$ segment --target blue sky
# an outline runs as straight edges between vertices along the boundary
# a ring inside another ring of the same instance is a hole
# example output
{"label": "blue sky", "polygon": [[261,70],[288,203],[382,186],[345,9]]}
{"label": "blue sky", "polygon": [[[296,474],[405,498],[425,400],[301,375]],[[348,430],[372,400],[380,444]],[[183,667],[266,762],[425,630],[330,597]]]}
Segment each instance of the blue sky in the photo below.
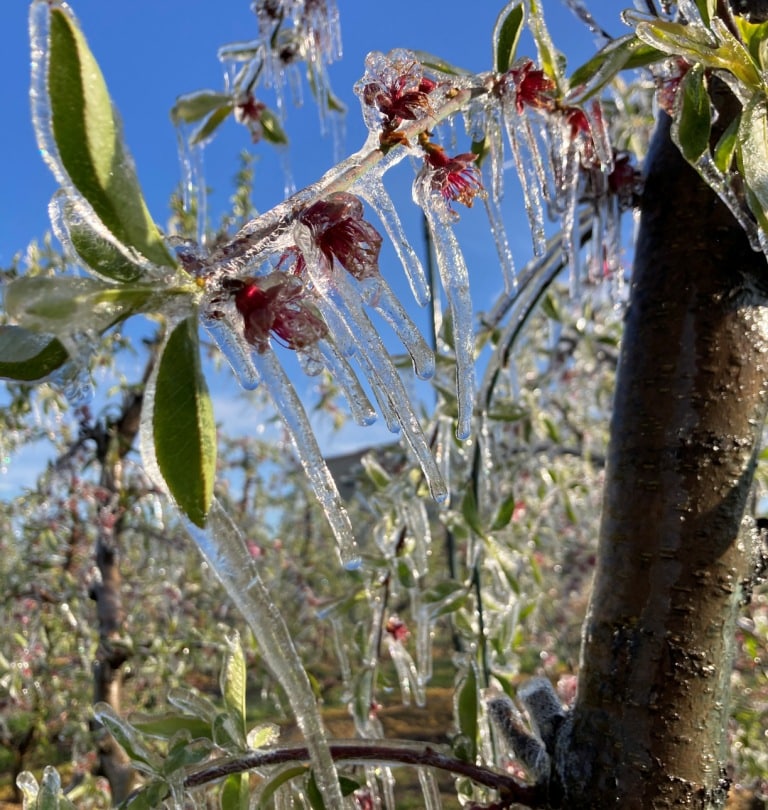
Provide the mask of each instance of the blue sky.
{"label": "blue sky", "polygon": [[[141,0],[118,4],[96,0],[72,0],[71,4],[104,73],[113,98],[123,118],[126,140],[134,157],[150,210],[161,225],[168,219],[167,197],[181,179],[176,137],[168,112],[179,94],[206,88],[222,89],[222,71],[215,52],[221,44],[255,37],[256,25],[248,0],[214,3],[209,0]],[[401,47],[426,50],[468,69],[480,71],[491,67],[491,32],[503,3],[496,0],[403,2],[386,4],[357,0],[337,0],[341,16],[344,58],[329,68],[333,89],[350,108],[346,121],[346,154],[358,149],[366,134],[352,86],[363,73],[365,55],[370,51]],[[22,0],[5,0],[0,6],[4,45],[0,52],[0,66],[3,121],[0,155],[0,264],[5,265],[32,239],[41,237],[48,227],[47,205],[56,187],[52,176],[40,158],[30,122],[28,90],[29,83],[28,4]],[[214,190],[210,208],[214,218],[225,207],[240,149],[251,149],[256,155],[256,205],[263,210],[283,199],[283,174],[273,149],[266,144],[251,145],[246,130],[229,121],[205,153],[205,177]],[[290,162],[296,184],[300,187],[318,178],[333,162],[331,143],[319,134],[317,112],[305,87],[305,105],[300,111],[290,107],[285,127],[291,141]],[[473,291],[481,309],[488,305],[502,281],[493,268],[495,254],[486,228],[472,236],[474,210],[461,218],[467,237],[463,243],[471,273],[476,267]],[[545,0],[544,8],[556,44],[566,52],[573,68],[595,50],[592,36],[560,0]],[[614,35],[625,33],[618,16],[623,4],[610,0],[593,0],[590,6],[598,21]],[[509,230],[519,266],[530,256],[527,225]],[[376,440],[372,431],[364,437],[353,433],[337,451],[342,452],[351,444]],[[418,239],[420,222],[401,211],[407,229]],[[409,206],[410,192],[406,183],[402,192],[403,206]],[[522,43],[521,52],[534,55],[531,43]],[[525,218],[518,202],[510,215]]]}

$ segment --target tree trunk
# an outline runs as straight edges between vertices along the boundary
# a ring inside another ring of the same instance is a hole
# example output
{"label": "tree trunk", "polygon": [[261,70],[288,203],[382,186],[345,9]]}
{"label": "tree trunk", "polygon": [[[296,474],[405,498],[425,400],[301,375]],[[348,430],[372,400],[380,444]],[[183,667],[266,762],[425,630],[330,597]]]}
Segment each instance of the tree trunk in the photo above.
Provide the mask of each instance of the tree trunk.
{"label": "tree trunk", "polygon": [[614,406],[596,575],[584,633],[578,694],[567,733],[562,735],[558,765],[567,808],[620,808],[722,807],[727,789],[724,764],[734,626],[744,588],[754,569],[754,533],[743,522],[766,411],[768,328],[768,269],[765,258],[751,250],[748,241],[728,210],[685,162],[669,139],[669,118],[663,114],[651,148]]}

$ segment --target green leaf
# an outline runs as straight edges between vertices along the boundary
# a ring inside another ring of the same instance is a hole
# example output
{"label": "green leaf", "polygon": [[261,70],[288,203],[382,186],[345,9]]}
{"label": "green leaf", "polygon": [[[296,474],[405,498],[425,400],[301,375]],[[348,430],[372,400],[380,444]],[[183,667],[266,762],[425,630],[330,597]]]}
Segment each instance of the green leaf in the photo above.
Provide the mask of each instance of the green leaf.
{"label": "green leaf", "polygon": [[511,520],[514,512],[516,501],[515,495],[511,494],[505,498],[499,508],[496,516],[491,526],[491,531],[497,531],[507,526]]}
{"label": "green leaf", "polygon": [[440,57],[425,51],[419,50],[412,51],[420,63],[425,67],[432,70],[449,75],[464,76],[472,75],[471,71],[452,64]]}
{"label": "green leaf", "polygon": [[162,766],[162,774],[169,778],[176,772],[184,770],[209,758],[213,749],[213,744],[211,740],[206,738],[190,739],[188,732],[181,732],[172,742],[168,752],[164,758]]}
{"label": "green leaf", "polygon": [[456,708],[459,731],[463,738],[466,747],[463,753],[467,761],[474,762],[477,754],[478,718],[479,705],[476,672],[471,664],[458,690]]}
{"label": "green leaf", "polygon": [[241,733],[243,744],[245,743],[246,733],[246,666],[244,654],[240,639],[239,633],[234,632],[232,636],[226,638],[227,651],[220,675],[220,685],[226,709]]}
{"label": "green leaf", "polygon": [[187,732],[191,739],[211,738],[211,723],[196,716],[171,714],[171,713],[161,715],[132,716],[132,725],[145,735],[162,739],[169,740],[181,732]]}
{"label": "green leaf", "polygon": [[97,703],[94,707],[94,712],[98,721],[103,724],[130,758],[135,766],[139,767],[144,773],[159,773],[161,769],[161,763],[159,757],[150,751],[144,744],[137,730],[127,721],[117,715],[113,708],[105,703]]}
{"label": "green leaf", "polygon": [[710,101],[705,81],[703,65],[697,63],[690,68],[683,78],[678,91],[675,115],[672,125],[672,137],[686,159],[693,164],[708,150],[711,127],[711,112]]}
{"label": "green leaf", "polygon": [[738,148],[743,175],[748,191],[750,206],[764,232],[768,233],[768,109],[765,98],[757,95],[743,108],[738,135]]}
{"label": "green leaf", "polygon": [[258,806],[259,810],[266,810],[270,806],[270,801],[278,789],[288,782],[305,774],[308,769],[306,765],[291,765],[281,770],[273,777],[265,780],[262,784],[258,796],[259,801]]}
{"label": "green leaf", "polygon": [[306,795],[312,810],[327,810],[315,778],[314,771],[311,771],[307,782]]}
{"label": "green leaf", "polygon": [[67,351],[58,339],[52,336],[30,331],[21,327],[12,325],[0,325],[0,378],[24,382],[41,380],[63,365],[69,358]]}
{"label": "green leaf", "polygon": [[766,45],[768,41],[768,22],[754,23],[748,21],[745,17],[738,15],[734,15],[734,21],[745,43],[750,54],[756,63],[764,70],[766,69]]}
{"label": "green leaf", "polygon": [[54,195],[51,207],[54,228],[62,244],[68,243],[85,268],[109,280],[128,284],[138,279],[144,272],[139,259],[129,256],[126,248],[114,240],[104,227],[100,232],[94,226],[93,217],[81,214],[77,204],[62,189]]}
{"label": "green leaf", "polygon": [[713,151],[713,158],[716,165],[719,170],[724,173],[728,172],[732,165],[734,156],[738,141],[738,133],[741,117],[740,115],[734,118],[720,137]]}
{"label": "green leaf", "polygon": [[[39,83],[44,86],[46,79],[50,111],[50,127],[60,162],[60,167],[110,233],[122,244],[135,250],[157,265],[175,267],[175,262],[165,245],[144,201],[132,161],[126,150],[102,73],[71,13],[65,7],[55,6],[49,10],[47,75]],[[50,142],[46,123],[41,119],[36,121],[39,141],[43,144]]]}
{"label": "green leaf", "polygon": [[278,116],[268,109],[266,107],[261,113],[259,117],[259,123],[261,124],[263,135],[265,140],[276,145],[284,145],[288,143],[288,138],[281,125]]}
{"label": "green leaf", "polygon": [[556,84],[559,89],[563,89],[563,72],[564,64],[562,55],[556,50],[550,36],[543,14],[543,9],[540,0],[528,0],[528,7],[530,14],[529,28],[536,44],[543,70]]}
{"label": "green leaf", "polygon": [[192,316],[183,320],[174,327],[163,349],[157,373],[152,417],[155,452],[158,468],[178,506],[193,523],[202,528],[212,501],[216,461],[216,434],[211,401],[201,368],[196,317]]}
{"label": "green leaf", "polygon": [[210,726],[218,712],[217,708],[211,700],[203,696],[185,689],[177,688],[173,688],[169,690],[167,697],[169,703],[187,714],[202,720]]}
{"label": "green leaf", "polygon": [[228,776],[224,782],[220,796],[220,804],[221,810],[247,810],[249,806],[249,801],[250,795],[248,773],[236,773]]}
{"label": "green leaf", "polygon": [[205,121],[195,132],[190,139],[190,145],[193,146],[203,143],[208,140],[223,122],[227,119],[234,109],[234,103],[230,102],[221,106],[211,113]]}
{"label": "green leaf", "polygon": [[280,728],[276,725],[271,723],[267,723],[256,726],[249,731],[246,738],[246,744],[249,749],[257,750],[275,744],[279,738]]}
{"label": "green leaf", "polygon": [[120,805],[120,810],[155,810],[163,805],[164,800],[170,795],[170,789],[168,783],[163,779],[157,779],[150,782],[136,792],[132,793],[124,803]]}
{"label": "green leaf", "polygon": [[218,109],[232,102],[230,95],[209,90],[204,90],[179,96],[171,111],[171,118],[174,123],[192,123],[201,119]]}
{"label": "green leaf", "polygon": [[512,6],[508,6],[501,14],[496,21],[493,34],[494,68],[497,73],[506,73],[515,61],[516,51],[525,18],[525,9],[521,2]]}
{"label": "green leaf", "polygon": [[636,69],[656,62],[666,57],[664,53],[656,48],[641,41],[633,34],[629,34],[611,41],[585,63],[575,70],[569,80],[569,90],[568,102],[572,104],[580,104],[597,93],[621,71]]}
{"label": "green leaf", "polygon": [[7,313],[22,326],[43,333],[65,336],[77,331],[92,330],[100,333],[133,314],[151,309],[155,299],[155,288],[148,285],[116,285],[94,278],[26,276],[13,280],[6,289],[5,304]]}
{"label": "green leaf", "polygon": [[476,498],[472,485],[467,487],[461,506],[461,512],[467,524],[477,535],[482,537],[485,533],[480,516]]}
{"label": "green leaf", "polygon": [[716,0],[694,0],[705,25],[709,25],[716,12]]}
{"label": "green leaf", "polygon": [[391,477],[371,453],[362,456],[360,460],[366,474],[378,491],[384,490],[391,483]]}

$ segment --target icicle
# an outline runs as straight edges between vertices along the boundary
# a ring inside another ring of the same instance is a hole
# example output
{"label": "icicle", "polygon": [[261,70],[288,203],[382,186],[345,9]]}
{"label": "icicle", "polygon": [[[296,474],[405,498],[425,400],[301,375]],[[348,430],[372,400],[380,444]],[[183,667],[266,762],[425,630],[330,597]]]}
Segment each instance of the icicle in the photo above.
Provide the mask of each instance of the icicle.
{"label": "icicle", "polygon": [[314,693],[286,625],[263,582],[240,532],[218,502],[214,499],[204,531],[187,521],[185,525],[204,558],[216,574],[248,624],[257,642],[260,654],[288,697],[297,722],[309,748],[316,780],[327,807],[345,807]]}
{"label": "icicle", "polygon": [[456,372],[458,411],[456,434],[460,441],[468,438],[471,433],[475,380],[473,314],[470,295],[468,270],[445,206],[432,195],[429,173],[423,170],[414,182],[413,189],[414,200],[423,210],[428,222],[434,245],[441,282],[446,294],[451,312],[456,360]]}
{"label": "icicle", "polygon": [[536,160],[540,160],[533,135],[528,121],[517,113],[514,103],[505,103],[503,107],[503,118],[513,160],[522,189],[525,209],[528,217],[535,256],[542,256],[545,251],[545,229],[544,210],[542,200],[544,186],[540,182],[540,174],[536,166]]}
{"label": "icicle", "polygon": [[260,382],[259,374],[252,360],[252,348],[245,340],[242,334],[242,328],[238,329],[232,326],[232,322],[238,323],[239,314],[235,312],[234,315],[223,316],[203,314],[201,321],[229,363],[240,385],[247,390],[254,390]]}
{"label": "icicle", "polygon": [[495,109],[488,114],[485,138],[487,143],[490,163],[490,173],[491,177],[490,188],[490,195],[494,203],[498,206],[503,197],[504,189],[504,153],[501,126],[496,108]]}
{"label": "icicle", "polygon": [[391,657],[396,670],[401,691],[401,698],[403,705],[410,705],[412,693],[417,706],[424,706],[426,702],[426,695],[424,685],[419,677],[418,671],[412,657],[401,642],[394,639],[387,635],[385,640]]}
{"label": "icicle", "polygon": [[424,502],[420,499],[410,497],[402,500],[399,504],[399,510],[402,518],[402,522],[407,528],[409,534],[413,540],[413,549],[411,554],[415,576],[420,578],[428,574],[428,559],[431,552],[431,534],[429,526],[429,521]]}
{"label": "icicle", "polygon": [[359,566],[360,558],[347,512],[342,502],[335,483],[322,456],[313,431],[303,406],[294,388],[271,349],[262,353],[253,352],[253,361],[274,405],[291,437],[305,473],[310,481],[316,496],[334,533],[342,563],[349,570]]}
{"label": "icicle", "polygon": [[319,261],[317,248],[308,227],[298,222],[295,229],[296,243],[304,255],[309,273],[317,291],[327,308],[335,310],[337,322],[343,325],[355,344],[355,349],[369,376],[369,380],[379,401],[382,396],[387,400],[391,410],[395,413],[404,435],[420,463],[433,497],[438,501],[444,500],[447,493],[443,482],[423,433],[419,420],[397,370],[363,308],[359,295],[350,283],[345,272],[340,271],[330,274],[327,268]]}
{"label": "icicle", "polygon": [[420,306],[426,306],[430,299],[430,288],[421,261],[406,236],[395,206],[382,181],[381,171],[369,173],[353,187],[353,192],[358,195],[373,208],[380,220],[403,266],[415,299]]}
{"label": "icicle", "polygon": [[504,282],[504,290],[506,294],[513,293],[516,288],[517,283],[514,259],[508,240],[503,218],[497,201],[490,195],[484,199],[484,203],[496,249]]}
{"label": "icicle", "polygon": [[432,622],[429,607],[421,603],[421,589],[414,588],[409,591],[410,599],[410,610],[415,622],[416,658],[420,682],[426,685],[432,678]]}
{"label": "icicle", "polygon": [[573,142],[564,157],[564,171],[560,193],[559,203],[562,207],[561,212],[561,227],[563,238],[563,247],[570,273],[570,294],[574,300],[578,299],[580,292],[580,266],[579,261],[580,245],[576,212],[577,214],[579,184],[581,168],[577,144]]}
{"label": "icicle", "polygon": [[422,792],[424,810],[439,810],[443,807],[441,798],[440,789],[434,774],[431,770],[424,768],[419,768],[418,772],[420,785]]}
{"label": "icicle", "polygon": [[317,347],[323,357],[326,366],[334,379],[340,386],[349,406],[353,417],[358,425],[367,426],[373,424],[376,420],[376,413],[367,396],[362,388],[352,367],[333,342],[326,340],[318,341]]}
{"label": "icicle", "polygon": [[434,377],[435,365],[434,354],[404,308],[383,278],[367,279],[360,282],[361,297],[365,303],[379,313],[393,329],[411,356],[416,376],[424,380]]}

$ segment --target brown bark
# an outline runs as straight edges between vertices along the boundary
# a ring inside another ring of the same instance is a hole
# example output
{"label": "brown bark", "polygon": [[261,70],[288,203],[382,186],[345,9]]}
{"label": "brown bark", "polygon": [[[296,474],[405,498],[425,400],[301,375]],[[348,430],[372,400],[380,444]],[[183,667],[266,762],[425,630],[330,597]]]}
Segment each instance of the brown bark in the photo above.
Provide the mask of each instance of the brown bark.
{"label": "brown bark", "polygon": [[728,784],[723,780],[733,633],[744,582],[754,565],[752,544],[742,525],[766,409],[768,330],[768,266],[763,255],[753,252],[731,214],[682,159],[669,138],[669,119],[663,116],[652,144],[614,405],[597,569],[584,635],[578,695],[567,735],[562,735],[560,768],[568,808],[721,807]]}

